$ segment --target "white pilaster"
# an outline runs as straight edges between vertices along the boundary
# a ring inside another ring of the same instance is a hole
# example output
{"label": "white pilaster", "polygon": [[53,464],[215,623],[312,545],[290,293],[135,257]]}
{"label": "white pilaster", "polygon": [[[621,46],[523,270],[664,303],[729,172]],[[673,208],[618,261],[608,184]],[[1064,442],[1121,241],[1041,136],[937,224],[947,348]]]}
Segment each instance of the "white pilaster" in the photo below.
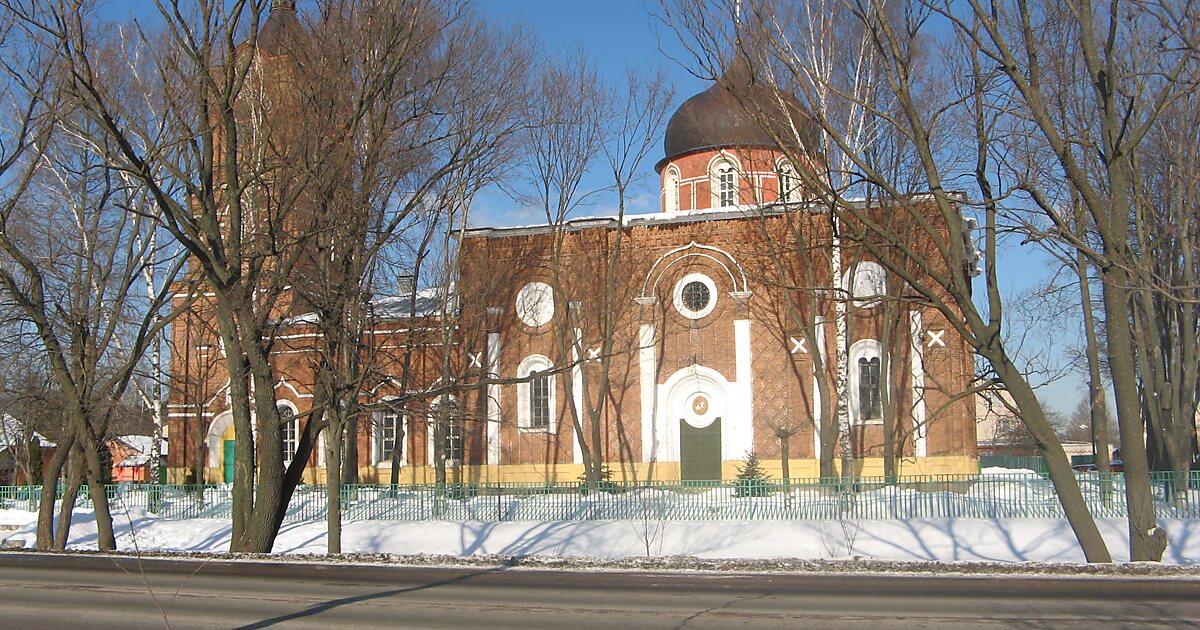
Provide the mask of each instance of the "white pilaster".
{"label": "white pilaster", "polygon": [[734,399],[738,408],[725,423],[726,442],[727,446],[725,459],[742,458],[748,452],[754,449],[754,419],[751,332],[751,323],[749,319],[734,320],[736,389],[737,393]]}
{"label": "white pilaster", "polygon": [[[500,465],[501,444],[500,439],[500,403],[501,385],[493,383],[486,386],[487,406],[487,425],[486,429],[487,449],[487,465]],[[487,373],[489,378],[498,378],[499,374],[500,346],[500,333],[487,333]]]}
{"label": "white pilaster", "polygon": [[922,342],[922,315],[918,310],[910,311],[911,374],[912,384],[912,413],[914,433],[914,451],[916,456],[923,457],[927,455],[926,436],[927,435],[925,389],[925,377],[923,355],[924,344]]}
{"label": "white pilaster", "polygon": [[[574,417],[578,419],[580,427],[584,426],[586,422],[583,405],[583,371],[580,359],[579,349],[581,346],[582,330],[575,327],[571,351],[572,366],[571,370],[572,388],[572,403],[574,411]],[[573,454],[573,464],[583,464],[582,437],[576,427],[572,426],[572,432],[575,439],[572,440]]]}
{"label": "white pilaster", "polygon": [[[823,415],[824,401],[822,400],[818,380],[824,376],[817,369],[817,362],[813,360],[813,393],[812,398],[814,402],[813,416],[814,420],[814,458],[819,460],[821,452],[821,426],[824,421]],[[815,334],[817,342],[817,351],[821,358],[820,364],[826,365],[827,357],[825,338],[825,318],[818,315],[815,319]]]}
{"label": "white pilaster", "polygon": [[642,461],[657,461],[659,437],[656,432],[657,388],[656,328],[654,323],[643,323],[639,329],[639,385],[641,412]]}

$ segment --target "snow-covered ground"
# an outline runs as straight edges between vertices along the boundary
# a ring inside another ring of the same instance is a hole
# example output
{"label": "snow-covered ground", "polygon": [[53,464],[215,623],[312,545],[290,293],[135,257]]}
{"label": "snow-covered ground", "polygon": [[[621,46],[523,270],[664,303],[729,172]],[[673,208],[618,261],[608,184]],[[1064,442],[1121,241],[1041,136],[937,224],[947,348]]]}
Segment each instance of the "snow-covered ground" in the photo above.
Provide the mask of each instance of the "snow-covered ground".
{"label": "snow-covered ground", "polygon": [[[343,551],[349,553],[476,555],[495,554],[514,556],[540,555],[615,559],[654,556],[692,556],[703,558],[772,559],[783,558],[810,559],[851,557],[948,562],[1052,562],[1077,563],[1085,561],[1065,519],[911,519],[907,520],[829,520],[726,522],[654,521],[443,522],[350,521],[344,524]],[[114,514],[119,548],[124,551],[176,551],[225,552],[230,546],[230,522],[222,519],[164,520],[138,509]],[[1171,541],[1163,562],[1184,565],[1200,564],[1200,520],[1168,520],[1163,522]],[[274,548],[276,553],[323,554],[326,550],[326,534],[323,522],[285,523]],[[30,548],[35,540],[34,513],[15,510],[0,510],[0,525],[19,525],[19,530],[0,533],[0,538],[26,541]],[[95,549],[96,529],[90,510],[75,510],[70,547],[78,550]],[[1126,527],[1123,519],[1101,519],[1097,522],[1116,561],[1128,560]]]}

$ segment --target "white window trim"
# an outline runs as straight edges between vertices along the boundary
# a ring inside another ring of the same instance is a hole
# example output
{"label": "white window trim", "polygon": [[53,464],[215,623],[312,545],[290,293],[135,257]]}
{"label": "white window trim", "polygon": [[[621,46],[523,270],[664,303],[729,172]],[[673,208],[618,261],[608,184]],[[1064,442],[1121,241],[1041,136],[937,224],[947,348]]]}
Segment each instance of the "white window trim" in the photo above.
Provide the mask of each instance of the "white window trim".
{"label": "white window trim", "polygon": [[383,416],[391,414],[396,415],[398,420],[398,430],[402,432],[399,466],[404,467],[409,465],[408,431],[409,423],[408,415],[397,411],[383,410],[372,413],[372,440],[371,445],[373,462],[376,468],[392,468],[392,460],[390,453],[386,454],[382,452],[382,442]]}
{"label": "white window trim", "polygon": [[[677,312],[688,319],[699,320],[710,314],[716,307],[719,297],[715,283],[709,276],[699,272],[686,275],[677,282],[673,289],[673,303]],[[699,311],[693,311],[685,307],[683,300],[683,288],[692,282],[700,282],[706,286],[710,293],[710,300],[706,307]]]}
{"label": "white window trim", "polygon": [[547,371],[552,373],[547,374],[549,389],[549,423],[547,427],[533,427],[530,405],[531,388],[529,380],[517,383],[518,427],[521,432],[528,433],[555,433],[557,428],[557,390],[556,376],[552,371],[554,366],[550,359],[544,355],[534,354],[524,358],[519,365],[517,371],[517,378],[526,378],[534,371]]}
{"label": "white window trim", "polygon": [[[789,160],[785,159],[780,159],[776,165],[776,171],[778,195],[779,202],[784,203],[791,203],[797,201],[799,187],[798,182],[798,176],[796,171]],[[791,187],[784,187],[785,181],[790,179]]]}
{"label": "white window trim", "polygon": [[[297,449],[300,441],[300,429],[297,406],[289,400],[277,400],[276,404],[277,408],[281,407],[285,407],[291,410],[293,418],[291,423],[296,425],[296,441],[295,446]],[[286,437],[286,429],[281,425],[281,441],[283,448],[283,462],[285,467],[289,466],[294,457],[295,449],[289,449]]]}
{"label": "white window trim", "polygon": [[[852,299],[857,308],[873,308],[881,303],[887,292],[887,272],[879,263],[872,261],[861,261],[854,265],[843,277],[842,287],[848,297]],[[876,274],[883,279],[883,293],[870,296],[862,297],[855,295],[856,279],[860,274]]]}
{"label": "white window trim", "polygon": [[668,212],[674,212],[680,210],[680,186],[681,178],[678,169],[673,165],[667,168],[663,186],[664,190],[664,210]]}
{"label": "white window trim", "polygon": [[[731,207],[739,205],[741,184],[738,164],[732,157],[723,153],[714,159],[709,166],[710,192],[710,204],[711,208]],[[733,204],[724,204],[721,198],[721,188],[720,175],[726,166],[733,175]]]}
{"label": "white window trim", "polygon": [[[860,399],[859,386],[860,382],[858,364],[859,359],[881,358],[882,352],[882,345],[875,339],[864,339],[855,342],[850,348],[849,353],[849,380],[848,378],[850,420],[852,425],[883,425],[883,418],[863,420],[860,405]],[[881,392],[881,405],[883,398],[883,389],[889,387],[888,375],[883,373],[881,360],[880,388]]]}

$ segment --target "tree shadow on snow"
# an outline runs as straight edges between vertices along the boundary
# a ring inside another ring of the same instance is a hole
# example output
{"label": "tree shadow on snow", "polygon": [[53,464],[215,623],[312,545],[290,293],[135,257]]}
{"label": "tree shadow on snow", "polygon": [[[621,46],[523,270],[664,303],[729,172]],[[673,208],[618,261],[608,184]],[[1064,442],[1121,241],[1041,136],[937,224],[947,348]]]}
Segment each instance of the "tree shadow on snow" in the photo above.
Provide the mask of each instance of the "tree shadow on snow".
{"label": "tree shadow on snow", "polygon": [[334,599],[316,604],[298,612],[281,615],[238,627],[238,630],[250,630],[268,627],[316,615],[343,606],[441,587],[464,582],[482,575],[507,570],[507,566],[488,569],[483,569],[451,578],[417,585]]}
{"label": "tree shadow on snow", "polygon": [[[889,535],[895,531],[873,532],[873,528],[863,528],[864,543],[868,540],[883,548],[889,548],[921,560],[940,561],[974,561],[1017,562],[1036,560],[1049,562],[1078,561],[1074,554],[1079,550],[1076,546],[1062,544],[1064,532],[1070,538],[1069,527],[1065,521],[1056,521],[1051,527],[1038,527],[1036,536],[1026,541],[1018,541],[1010,528],[1011,522],[999,519],[951,519],[893,521],[897,527],[907,531],[907,538]],[[932,548],[930,532],[939,532],[943,538],[936,543],[948,545],[949,554]],[[986,539],[981,540],[979,524],[985,522],[991,525]],[[999,543],[1008,553],[1000,553],[993,548]],[[969,525],[968,532],[961,532],[961,525]]]}

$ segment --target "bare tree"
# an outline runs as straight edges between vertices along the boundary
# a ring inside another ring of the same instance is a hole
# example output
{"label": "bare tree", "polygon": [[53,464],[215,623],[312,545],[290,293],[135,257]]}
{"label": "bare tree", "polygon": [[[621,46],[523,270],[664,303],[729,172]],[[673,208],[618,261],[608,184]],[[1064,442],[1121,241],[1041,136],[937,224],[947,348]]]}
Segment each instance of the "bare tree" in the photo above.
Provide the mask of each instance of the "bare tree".
{"label": "bare tree", "polygon": [[[137,193],[112,175],[107,165],[114,148],[104,141],[97,142],[94,126],[60,92],[43,89],[50,81],[48,54],[29,38],[31,56],[23,60],[44,73],[20,77],[27,116],[18,132],[9,167],[13,184],[0,212],[0,250],[6,262],[0,266],[0,287],[25,324],[25,333],[38,341],[68,422],[43,482],[43,502],[39,513],[38,540],[39,548],[61,547],[66,543],[75,491],[85,477],[95,509],[100,550],[116,549],[105,488],[112,466],[105,441],[117,405],[129,386],[149,342],[167,323],[161,316],[168,297],[164,289],[146,298],[136,291],[146,257],[157,255],[146,236],[150,221],[122,210]],[[68,458],[74,458],[57,536],[53,530],[52,514],[57,485]],[[169,279],[183,264],[180,258],[163,275]]]}
{"label": "bare tree", "polygon": [[[994,192],[989,159],[997,114],[988,106],[985,77],[969,47],[959,48],[961,66],[940,67],[923,53],[932,10],[920,3],[888,4],[870,2],[847,5],[840,10],[865,28],[881,64],[879,90],[888,96],[881,101],[878,93],[858,94],[830,85],[826,76],[812,71],[812,62],[797,50],[788,21],[775,17],[786,12],[772,4],[755,5],[754,48],[745,53],[760,61],[761,73],[775,84],[793,88],[810,107],[811,116],[850,160],[850,175],[878,190],[883,205],[848,203],[822,185],[829,180],[814,173],[805,182],[841,216],[843,230],[907,286],[905,290],[940,316],[944,323],[990,363],[1007,388],[1044,455],[1070,523],[1089,561],[1102,562],[1111,559],[1083,499],[1064,452],[1032,389],[999,337],[1004,313],[995,266],[998,228],[1004,194]],[[824,98],[854,101],[874,123],[903,136],[913,155],[920,178],[930,192],[927,196],[911,196],[906,182],[899,182],[853,151],[854,128],[827,114],[828,108],[814,105]],[[980,193],[974,202],[984,218],[983,258],[986,312],[977,307],[972,291],[975,248],[959,207],[967,200],[946,190],[947,182],[967,174]],[[915,241],[898,236],[885,216],[901,215],[923,237]],[[969,141],[950,150],[940,143],[953,122]],[[947,85],[944,79],[961,73],[968,78],[963,84]],[[780,147],[796,146],[794,138],[781,138]],[[803,156],[795,155],[792,163],[804,165]]]}

